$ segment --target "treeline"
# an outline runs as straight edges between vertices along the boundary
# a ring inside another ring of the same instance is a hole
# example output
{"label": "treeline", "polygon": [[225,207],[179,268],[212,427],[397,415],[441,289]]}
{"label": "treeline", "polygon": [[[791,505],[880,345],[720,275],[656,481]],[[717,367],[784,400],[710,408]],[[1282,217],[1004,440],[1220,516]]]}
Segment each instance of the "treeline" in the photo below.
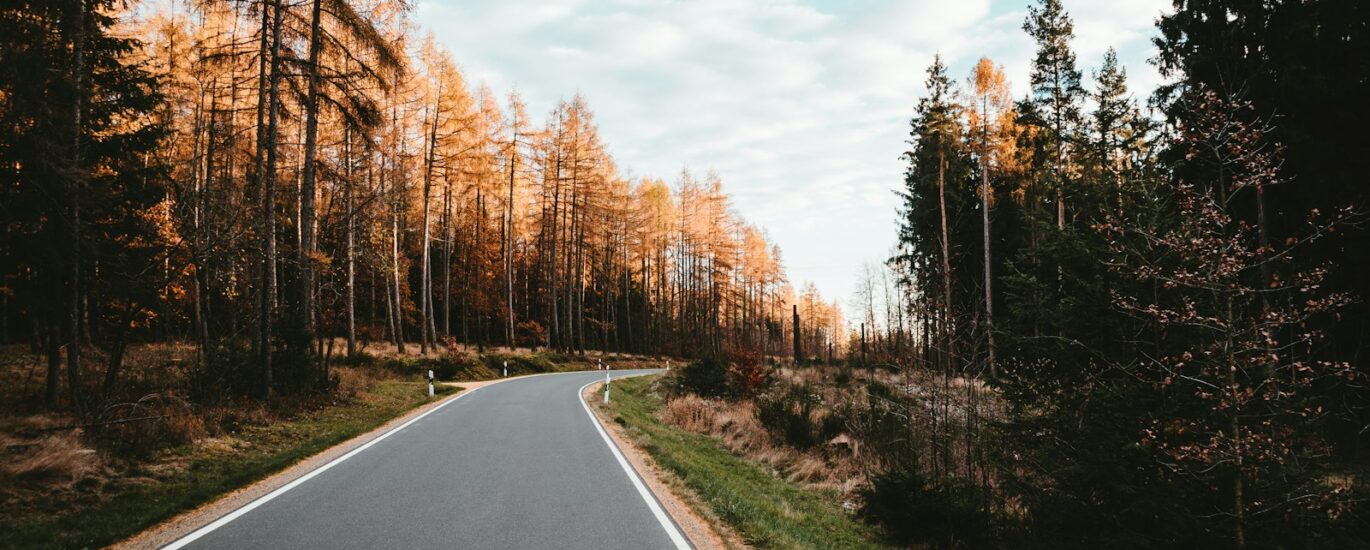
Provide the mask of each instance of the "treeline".
{"label": "treeline", "polygon": [[[1237,3],[1178,1],[1158,22],[1156,64],[1170,83],[1146,100],[1135,97],[1111,49],[1086,78],[1071,48],[1074,25],[1058,0],[1042,0],[1031,6],[1022,28],[1036,41],[1027,96],[1013,99],[1001,68],[983,58],[959,86],[939,57],[927,71],[927,85],[912,121],[898,251],[884,273],[872,273],[858,292],[859,313],[880,331],[870,338],[871,361],[920,368],[991,388],[945,404],[936,394],[910,418],[930,418],[927,435],[876,481],[876,490],[903,491],[903,510],[925,510],[948,529],[919,531],[939,542],[985,540],[987,521],[1047,547],[1301,547],[1367,543],[1365,456],[1370,447],[1370,392],[1366,385],[1370,347],[1370,231],[1366,222],[1366,64],[1366,6],[1350,1]],[[903,295],[879,299],[881,278],[902,281]]]}
{"label": "treeline", "polygon": [[[514,91],[503,96],[465,81],[452,56],[430,38],[417,39],[404,2],[360,0],[193,2],[139,6],[99,0],[30,3],[3,11],[3,89],[0,93],[3,222],[0,226],[0,338],[26,340],[48,359],[46,401],[52,407],[98,402],[116,386],[127,342],[187,341],[200,350],[194,368],[198,386],[226,394],[263,396],[325,386],[329,364],[371,342],[391,343],[399,352],[500,345],[695,355],[742,349],[788,355],[794,335],[791,306],[802,301],[817,321],[804,320],[801,339],[836,334],[841,313],[815,310],[816,295],[796,296],[783,269],[778,246],[731,210],[718,175],[683,172],[676,181],[622,177],[600,136],[585,97],[562,101],[538,123]],[[103,386],[97,392],[88,372],[102,366]]]}

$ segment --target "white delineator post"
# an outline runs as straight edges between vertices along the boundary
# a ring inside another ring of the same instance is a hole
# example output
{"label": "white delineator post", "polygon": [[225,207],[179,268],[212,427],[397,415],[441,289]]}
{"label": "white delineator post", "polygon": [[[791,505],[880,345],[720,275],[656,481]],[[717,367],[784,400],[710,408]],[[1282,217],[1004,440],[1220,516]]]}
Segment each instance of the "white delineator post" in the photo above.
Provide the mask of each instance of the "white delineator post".
{"label": "white delineator post", "polygon": [[503,377],[507,377],[507,361],[503,361],[503,365],[502,374]]}
{"label": "white delineator post", "polygon": [[435,393],[434,388],[434,374],[431,369],[427,371],[428,387],[428,397],[430,398],[434,397]]}
{"label": "white delineator post", "polygon": [[609,403],[610,381],[611,383],[610,374],[606,366],[605,375],[605,380],[604,401],[605,405]]}

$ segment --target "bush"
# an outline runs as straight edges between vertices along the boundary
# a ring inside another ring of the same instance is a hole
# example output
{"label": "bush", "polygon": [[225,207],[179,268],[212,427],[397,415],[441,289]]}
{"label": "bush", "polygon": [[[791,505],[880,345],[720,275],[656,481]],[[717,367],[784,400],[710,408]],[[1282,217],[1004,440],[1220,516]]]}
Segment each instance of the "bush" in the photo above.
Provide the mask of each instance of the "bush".
{"label": "bush", "polygon": [[888,387],[877,384],[871,384],[868,404],[851,406],[846,414],[851,420],[852,431],[879,463],[892,468],[900,464],[917,463],[918,453],[915,436],[909,413],[900,402],[888,398]]}
{"label": "bush", "polygon": [[480,356],[480,360],[488,368],[497,375],[501,375],[503,371],[505,362],[507,362],[510,376],[551,372],[556,372],[560,370],[555,363],[543,354],[529,356],[525,355],[488,354]]}
{"label": "bush", "polygon": [[740,397],[748,398],[761,394],[769,388],[773,381],[773,370],[763,363],[761,353],[755,350],[745,349],[734,349],[729,352],[731,364],[729,375],[732,387]]}
{"label": "bush", "polygon": [[173,445],[189,443],[208,435],[206,424],[189,402],[171,393],[156,393],[144,396],[136,401],[115,403],[103,408],[91,419],[90,434],[93,439],[102,443],[102,447],[123,455],[134,456],[145,456],[153,451]]}
{"label": "bush", "polygon": [[381,364],[389,370],[406,377],[426,378],[427,370],[432,370],[436,379],[442,381],[471,380],[485,380],[498,377],[498,373],[490,371],[487,367],[471,355],[455,353],[440,357],[421,357],[417,358],[401,357],[387,359]]}
{"label": "bush", "polygon": [[835,376],[834,381],[835,385],[839,388],[845,388],[852,380],[852,369],[849,367],[841,367]]}
{"label": "bush", "polygon": [[928,481],[914,462],[905,462],[872,478],[870,487],[861,490],[864,503],[862,514],[867,520],[883,525],[890,537],[900,544],[923,544],[947,547],[963,545],[978,546],[989,537],[989,515],[978,506],[977,489],[963,480],[947,478],[934,483]]}
{"label": "bush", "polygon": [[756,399],[758,420],[775,436],[790,446],[800,449],[807,449],[832,439],[846,429],[840,416],[833,414],[822,409],[820,399],[807,384],[786,386]]}
{"label": "bush", "polygon": [[729,367],[725,361],[715,356],[706,356],[692,362],[680,370],[679,379],[679,385],[681,390],[703,397],[727,397],[731,395],[729,384]]}
{"label": "bush", "polygon": [[519,322],[516,326],[516,340],[517,344],[531,349],[535,349],[539,346],[546,344],[547,340],[547,330],[535,321],[530,320]]}

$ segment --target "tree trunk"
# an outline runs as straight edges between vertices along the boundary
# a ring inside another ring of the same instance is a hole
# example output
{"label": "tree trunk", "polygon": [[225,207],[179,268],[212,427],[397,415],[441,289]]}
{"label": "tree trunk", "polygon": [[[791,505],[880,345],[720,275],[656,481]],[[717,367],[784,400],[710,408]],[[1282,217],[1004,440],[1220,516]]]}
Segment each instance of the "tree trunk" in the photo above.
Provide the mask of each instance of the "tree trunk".
{"label": "tree trunk", "polygon": [[72,125],[69,193],[70,193],[71,216],[69,229],[70,265],[68,326],[69,334],[67,354],[68,379],[72,404],[80,418],[86,418],[81,396],[80,374],[81,366],[81,305],[82,301],[81,282],[81,197],[83,193],[84,173],[81,149],[85,87],[84,75],[85,69],[85,33],[86,5],[85,0],[73,0],[72,36],[73,56],[73,86],[78,96],[72,107]]}
{"label": "tree trunk", "polygon": [[952,320],[952,299],[951,266],[949,258],[949,237],[945,193],[945,153],[939,144],[938,157],[939,162],[938,183],[941,239],[943,292],[943,305],[942,316],[944,320],[943,333],[949,369],[953,369],[956,363],[956,346]]}
{"label": "tree trunk", "polygon": [[352,148],[351,134],[349,130],[346,135],[345,143],[346,147],[345,160],[347,171],[345,195],[345,246],[346,280],[345,292],[347,353],[349,360],[355,358],[356,352],[356,324],[355,314],[356,310],[355,273],[355,201],[354,194],[355,182],[353,181],[351,152]]}
{"label": "tree trunk", "polygon": [[516,346],[515,337],[515,325],[512,275],[514,231],[514,191],[518,154],[518,131],[519,123],[517,109],[514,113],[513,135],[509,159],[508,197],[506,205],[506,221],[507,227],[505,232],[504,261],[506,284],[506,343],[511,349]]}
{"label": "tree trunk", "polygon": [[[422,203],[422,231],[420,303],[421,315],[420,339],[421,353],[427,354],[433,336],[430,331],[432,315],[431,306],[431,255],[430,200],[434,159],[436,148],[436,134],[440,110],[440,102],[436,101],[429,133],[428,146],[425,162]],[[441,87],[437,95],[441,97]]]}
{"label": "tree trunk", "polygon": [[280,57],[279,53],[282,30],[282,0],[274,0],[272,4],[270,63],[267,91],[267,121],[264,135],[259,134],[259,152],[265,153],[265,164],[258,175],[261,198],[262,282],[260,309],[260,360],[263,368],[262,393],[265,398],[270,398],[273,392],[272,351],[272,312],[275,303],[276,271],[277,260],[275,242],[274,203],[279,105]]}
{"label": "tree trunk", "polygon": [[61,362],[59,337],[60,339],[60,328],[55,319],[46,323],[46,334],[44,339],[45,343],[47,363],[45,397],[45,403],[48,409],[56,409],[58,404],[60,389],[60,372]]}
{"label": "tree trunk", "polygon": [[316,155],[318,124],[318,61],[322,44],[321,13],[321,0],[313,0],[311,12],[310,43],[307,63],[305,67],[307,78],[305,113],[304,163],[302,171],[300,206],[300,248],[297,253],[299,274],[295,290],[298,305],[295,311],[301,332],[298,337],[307,357],[309,345],[313,342],[315,331],[313,301],[313,255],[315,244]]}
{"label": "tree trunk", "polygon": [[990,379],[997,378],[995,339],[993,319],[993,274],[991,239],[991,216],[992,200],[988,174],[990,167],[989,158],[990,154],[987,135],[988,123],[987,100],[982,96],[982,140],[981,163],[982,180],[981,184],[982,200],[982,218],[985,298],[987,351],[987,363]]}

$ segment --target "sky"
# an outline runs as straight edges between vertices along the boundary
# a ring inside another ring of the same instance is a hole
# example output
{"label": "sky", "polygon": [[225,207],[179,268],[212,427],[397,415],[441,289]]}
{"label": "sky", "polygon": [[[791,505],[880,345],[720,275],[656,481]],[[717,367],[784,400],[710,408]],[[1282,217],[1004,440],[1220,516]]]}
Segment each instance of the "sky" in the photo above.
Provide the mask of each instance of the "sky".
{"label": "sky", "polygon": [[[517,87],[533,116],[543,119],[559,99],[583,92],[594,112],[600,133],[624,175],[660,177],[675,183],[684,168],[701,175],[712,169],[720,175],[737,214],[762,228],[781,248],[787,271],[796,288],[812,280],[825,297],[845,303],[853,292],[863,263],[884,261],[896,241],[897,214],[910,119],[934,54],[942,54],[955,80],[962,83],[980,57],[987,56],[1004,67],[1016,98],[1025,95],[1034,45],[1021,28],[1029,0],[853,0],[824,2],[789,0],[418,0],[413,20],[452,52],[469,82],[486,84],[500,94]],[[1152,65],[1154,22],[1169,5],[1169,0],[1064,0],[1075,25],[1074,47],[1088,87],[1107,47],[1116,47],[1136,98],[1143,99],[1161,80]]]}

